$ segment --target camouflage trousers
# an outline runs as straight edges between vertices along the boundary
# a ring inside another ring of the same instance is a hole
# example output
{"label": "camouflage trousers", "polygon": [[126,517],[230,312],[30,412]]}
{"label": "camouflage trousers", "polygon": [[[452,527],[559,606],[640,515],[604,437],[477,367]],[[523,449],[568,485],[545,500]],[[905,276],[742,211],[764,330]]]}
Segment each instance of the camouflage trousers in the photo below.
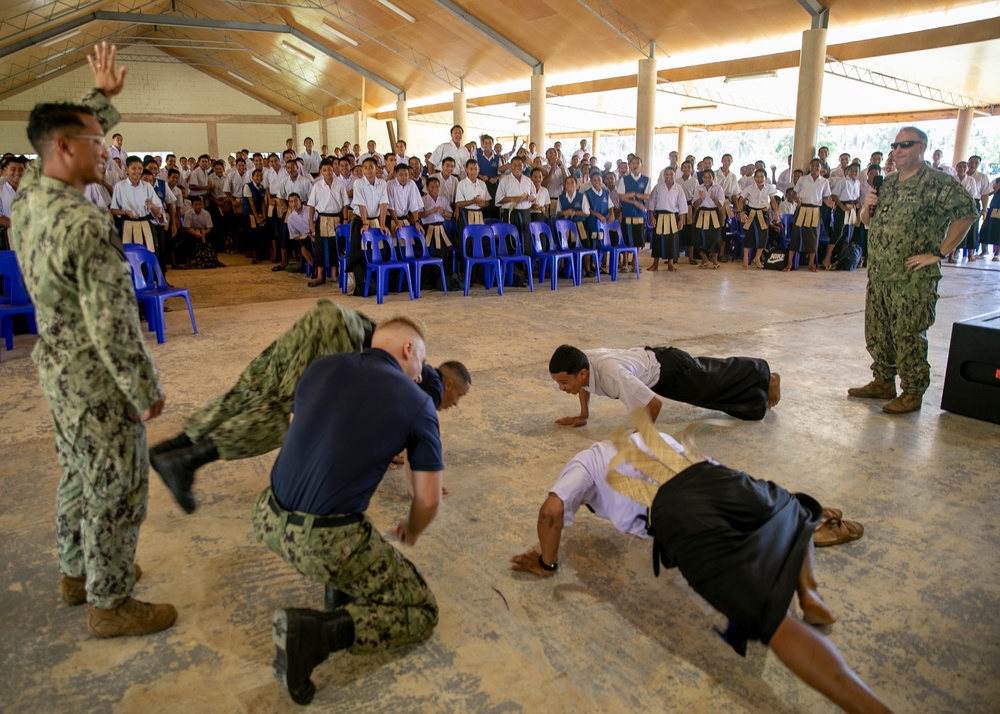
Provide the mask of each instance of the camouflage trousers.
{"label": "camouflage trousers", "polygon": [[193,441],[211,440],[223,460],[233,460],[262,455],[280,447],[287,429],[296,385],[306,368],[319,357],[340,352],[360,351],[363,339],[363,318],[356,312],[340,308],[327,300],[320,300],[316,307],[301,318],[288,330],[281,335],[248,365],[230,390],[188,418],[183,427],[185,434]]}
{"label": "camouflage trousers", "polygon": [[60,409],[59,400],[50,398],[50,405],[55,424],[57,456],[64,471],[57,490],[56,507],[57,552],[60,572],[71,577],[86,577],[87,603],[99,608],[114,608],[129,596],[134,585],[134,560],[140,525],[146,516],[149,468],[145,429],[133,407],[120,402],[93,405],[81,411],[76,409]]}
{"label": "camouflage trousers", "polygon": [[270,504],[272,492],[269,487],[259,495],[253,508],[253,524],[256,537],[305,576],[355,598],[354,602],[344,607],[353,620],[355,630],[354,653],[384,649],[420,642],[429,638],[438,622],[438,607],[434,596],[413,564],[382,538],[367,515],[359,523],[337,527],[313,528],[313,516],[305,514],[302,526],[286,523],[289,512],[275,513]]}
{"label": "camouflage trousers", "polygon": [[873,360],[871,369],[875,377],[893,381],[898,371],[902,389],[912,395],[921,395],[928,389],[930,378],[930,366],[927,360],[928,345],[926,330],[934,324],[937,298],[937,279],[916,281],[869,281],[866,294],[865,319],[866,347]]}

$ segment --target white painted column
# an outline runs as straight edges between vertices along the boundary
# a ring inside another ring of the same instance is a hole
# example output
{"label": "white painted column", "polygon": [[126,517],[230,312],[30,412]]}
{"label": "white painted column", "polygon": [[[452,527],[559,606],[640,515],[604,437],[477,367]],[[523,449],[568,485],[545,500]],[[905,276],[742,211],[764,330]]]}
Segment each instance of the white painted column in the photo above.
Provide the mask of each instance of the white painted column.
{"label": "white painted column", "polygon": [[654,133],[655,128],[656,84],[657,71],[655,58],[640,60],[638,64],[636,124],[636,143],[635,154],[643,160],[644,173],[651,175],[653,171],[651,167]]}
{"label": "white painted column", "polygon": [[535,142],[538,153],[544,153],[546,148],[545,139],[546,109],[546,98],[547,94],[545,73],[540,67],[532,74],[530,92],[530,119],[529,142]]}
{"label": "white painted column", "polygon": [[809,161],[816,155],[826,57],[827,29],[809,29],[803,32],[800,60],[794,135],[792,169],[800,168],[807,173]]}

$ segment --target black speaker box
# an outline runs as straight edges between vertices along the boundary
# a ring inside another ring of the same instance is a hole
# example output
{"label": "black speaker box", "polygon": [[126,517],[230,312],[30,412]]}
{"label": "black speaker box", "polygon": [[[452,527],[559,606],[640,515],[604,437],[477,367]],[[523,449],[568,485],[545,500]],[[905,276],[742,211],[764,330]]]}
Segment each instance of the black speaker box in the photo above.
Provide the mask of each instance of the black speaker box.
{"label": "black speaker box", "polygon": [[965,416],[1000,424],[1000,312],[995,312],[954,323],[953,328],[941,405],[941,409]]}

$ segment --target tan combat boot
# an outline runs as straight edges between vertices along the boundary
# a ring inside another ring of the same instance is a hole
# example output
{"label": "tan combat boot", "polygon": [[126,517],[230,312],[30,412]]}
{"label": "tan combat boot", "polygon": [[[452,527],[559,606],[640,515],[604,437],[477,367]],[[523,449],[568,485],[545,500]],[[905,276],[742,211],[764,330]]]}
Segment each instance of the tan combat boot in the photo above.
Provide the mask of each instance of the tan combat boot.
{"label": "tan combat boot", "polygon": [[[62,598],[69,606],[76,606],[84,604],[87,596],[86,587],[86,578],[62,575],[60,583],[60,589]],[[134,563],[135,575],[135,581],[138,582],[141,577],[142,573],[140,566]]]}
{"label": "tan combat boot", "polygon": [[862,387],[854,388],[848,389],[848,397],[863,398],[892,399],[896,397],[897,393],[896,391],[895,380],[886,380],[876,377],[871,382]]}
{"label": "tan combat boot", "polygon": [[903,414],[913,412],[919,410],[922,405],[922,395],[914,395],[905,391],[882,407],[883,411],[890,414]]}
{"label": "tan combat boot", "polygon": [[88,629],[93,636],[103,638],[151,634],[168,628],[173,625],[177,617],[177,611],[172,605],[145,603],[130,597],[116,608],[102,609],[88,605]]}

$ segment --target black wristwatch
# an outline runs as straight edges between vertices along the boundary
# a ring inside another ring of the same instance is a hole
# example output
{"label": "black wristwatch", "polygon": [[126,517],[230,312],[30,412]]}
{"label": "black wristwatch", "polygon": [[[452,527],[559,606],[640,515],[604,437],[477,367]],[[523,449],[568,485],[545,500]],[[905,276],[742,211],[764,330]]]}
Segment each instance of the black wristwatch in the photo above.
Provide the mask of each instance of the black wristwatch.
{"label": "black wristwatch", "polygon": [[933,255],[941,259],[945,258],[945,255],[941,252],[939,248],[935,248],[931,251]]}

